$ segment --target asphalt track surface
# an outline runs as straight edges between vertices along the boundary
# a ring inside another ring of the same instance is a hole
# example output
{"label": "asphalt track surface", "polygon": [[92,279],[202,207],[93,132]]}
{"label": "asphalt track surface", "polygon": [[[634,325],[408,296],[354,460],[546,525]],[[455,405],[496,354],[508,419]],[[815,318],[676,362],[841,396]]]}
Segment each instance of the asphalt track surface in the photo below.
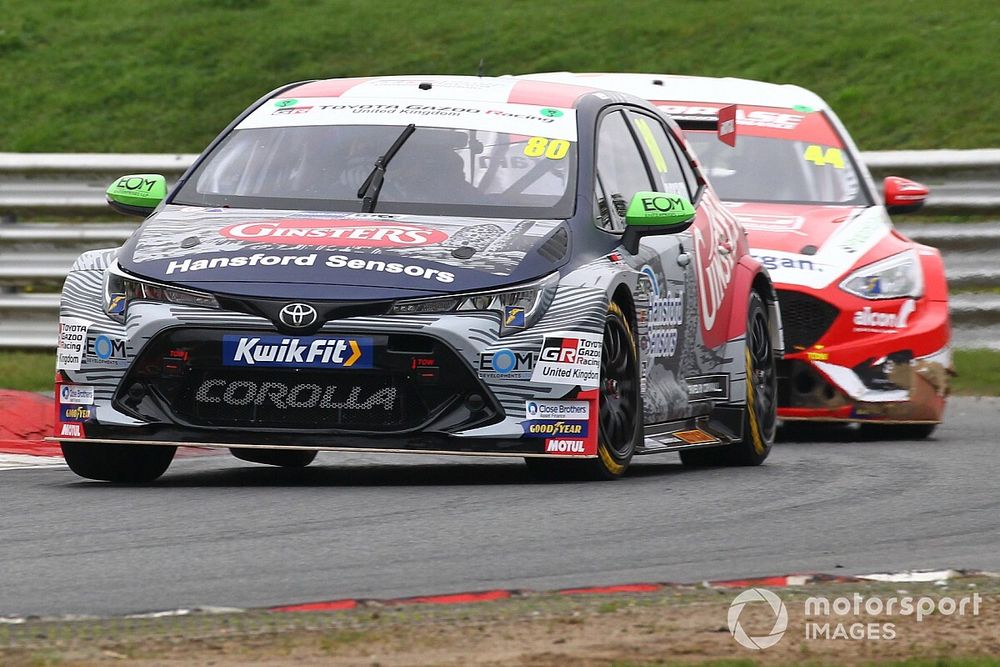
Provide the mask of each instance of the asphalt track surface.
{"label": "asphalt track surface", "polygon": [[799,572],[858,573],[946,567],[1000,570],[1000,496],[998,492],[1000,399],[953,399],[945,424],[926,442],[861,441],[854,432],[828,428],[804,441],[779,442],[765,466],[751,469],[684,470],[674,454],[638,459],[627,478],[611,483],[543,483],[531,481],[521,461],[324,454],[308,469],[284,470],[241,462],[227,455],[179,459],[157,484],[139,487],[119,487],[80,480],[64,467],[0,471],[3,523],[0,536],[0,616],[84,614],[111,615],[198,606],[255,607],[347,597],[391,597],[501,588],[540,589],[646,581],[683,582]]}

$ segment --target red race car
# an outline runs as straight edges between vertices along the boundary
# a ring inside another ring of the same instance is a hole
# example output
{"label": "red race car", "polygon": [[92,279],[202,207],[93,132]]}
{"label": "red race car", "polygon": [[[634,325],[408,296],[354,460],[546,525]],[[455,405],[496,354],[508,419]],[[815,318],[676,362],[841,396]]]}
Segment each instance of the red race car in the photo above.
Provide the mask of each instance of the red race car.
{"label": "red race car", "polygon": [[952,371],[947,285],[939,251],[906,238],[893,227],[888,214],[911,212],[921,207],[929,191],[923,185],[898,177],[886,177],[882,199],[846,128],[819,96],[800,87],[739,79],[637,74],[586,74],[552,73],[527,77],[554,81],[582,83],[645,97],[683,126],[715,189],[747,230],[753,254],[768,268],[777,289],[784,329],[785,355],[779,366],[778,416],[784,420],[855,422],[883,437],[927,437],[942,419]]}

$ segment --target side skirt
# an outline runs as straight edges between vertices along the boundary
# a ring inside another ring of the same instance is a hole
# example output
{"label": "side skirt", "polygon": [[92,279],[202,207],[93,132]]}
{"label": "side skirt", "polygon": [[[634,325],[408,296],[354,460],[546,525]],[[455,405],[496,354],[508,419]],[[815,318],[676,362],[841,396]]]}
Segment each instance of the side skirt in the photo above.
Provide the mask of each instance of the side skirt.
{"label": "side skirt", "polygon": [[645,426],[643,443],[636,450],[635,455],[655,454],[690,449],[721,446],[735,442],[734,438],[727,434],[725,428],[717,425],[706,417],[702,416],[688,419]]}

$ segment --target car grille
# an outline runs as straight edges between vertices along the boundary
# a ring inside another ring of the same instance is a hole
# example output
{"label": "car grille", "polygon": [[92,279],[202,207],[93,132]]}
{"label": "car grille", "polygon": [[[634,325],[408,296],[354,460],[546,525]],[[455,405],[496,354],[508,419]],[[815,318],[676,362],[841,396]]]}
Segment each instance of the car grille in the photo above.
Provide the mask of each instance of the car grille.
{"label": "car grille", "polygon": [[201,428],[238,429],[278,429],[386,433],[410,431],[446,421],[446,430],[495,421],[502,416],[499,408],[473,372],[448,346],[430,337],[415,335],[364,335],[373,348],[362,369],[304,366],[225,365],[223,359],[226,336],[271,337],[275,332],[239,332],[197,329],[175,329],[160,334],[142,352],[114,397],[116,408],[150,423],[174,423]]}
{"label": "car grille", "polygon": [[780,307],[786,350],[791,351],[808,348],[820,340],[838,316],[839,309],[822,300],[797,291],[778,290],[777,294]]}

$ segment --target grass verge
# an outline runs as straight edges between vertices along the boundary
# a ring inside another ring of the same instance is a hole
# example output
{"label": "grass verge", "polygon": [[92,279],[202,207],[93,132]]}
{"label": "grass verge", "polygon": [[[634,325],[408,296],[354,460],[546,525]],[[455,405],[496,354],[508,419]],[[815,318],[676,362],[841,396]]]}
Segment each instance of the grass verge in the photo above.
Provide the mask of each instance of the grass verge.
{"label": "grass verge", "polygon": [[956,350],[954,354],[954,364],[958,375],[952,379],[952,385],[953,393],[964,395],[1000,395],[1000,352],[982,349],[975,350]]}
{"label": "grass verge", "polygon": [[819,92],[835,108],[864,149],[994,146],[1000,103],[1000,71],[994,64],[1000,13],[994,0],[886,0],[876,3],[745,0],[739,3],[626,0],[609,12],[606,1],[583,0],[570,4],[526,1],[453,3],[442,0],[386,0],[376,3],[335,0],[145,0],[139,8],[97,0],[5,3],[0,31],[1,97],[11,111],[0,125],[0,151],[197,152],[243,108],[276,86],[301,79],[380,74],[441,73],[475,74],[482,58],[487,75],[557,70],[632,71],[742,77],[796,83]]}
{"label": "grass verge", "polygon": [[52,391],[55,362],[54,354],[50,351],[2,351],[0,355],[0,388],[29,391]]}
{"label": "grass verge", "polygon": [[[855,582],[774,589],[788,611],[788,628],[777,645],[758,652],[740,647],[729,632],[727,616],[731,602],[740,591],[671,586],[652,593],[579,596],[530,594],[500,601],[458,606],[407,606],[365,604],[355,610],[321,613],[227,613],[132,619],[126,618],[73,621],[30,620],[16,625],[0,625],[0,662],[11,667],[45,664],[76,666],[111,663],[120,665],[209,664],[226,667],[248,664],[271,665],[530,665],[537,667],[572,665],[656,666],[676,663],[724,665],[783,664],[838,665],[842,664],[933,665],[937,667],[997,666],[1000,649],[995,629],[1000,621],[1000,579],[973,577],[926,584],[883,584]],[[972,600],[964,607],[965,615],[932,613],[918,622],[913,615],[870,613],[861,605],[859,613],[807,615],[807,597],[853,600],[855,594],[887,603],[888,598],[910,596],[914,602],[925,596],[934,601],[980,595],[978,614],[973,614]],[[881,638],[891,624],[892,639],[838,639],[805,635],[808,622],[852,627],[856,633],[875,624]],[[749,636],[767,635],[776,620],[766,605],[749,603],[738,618]]]}

